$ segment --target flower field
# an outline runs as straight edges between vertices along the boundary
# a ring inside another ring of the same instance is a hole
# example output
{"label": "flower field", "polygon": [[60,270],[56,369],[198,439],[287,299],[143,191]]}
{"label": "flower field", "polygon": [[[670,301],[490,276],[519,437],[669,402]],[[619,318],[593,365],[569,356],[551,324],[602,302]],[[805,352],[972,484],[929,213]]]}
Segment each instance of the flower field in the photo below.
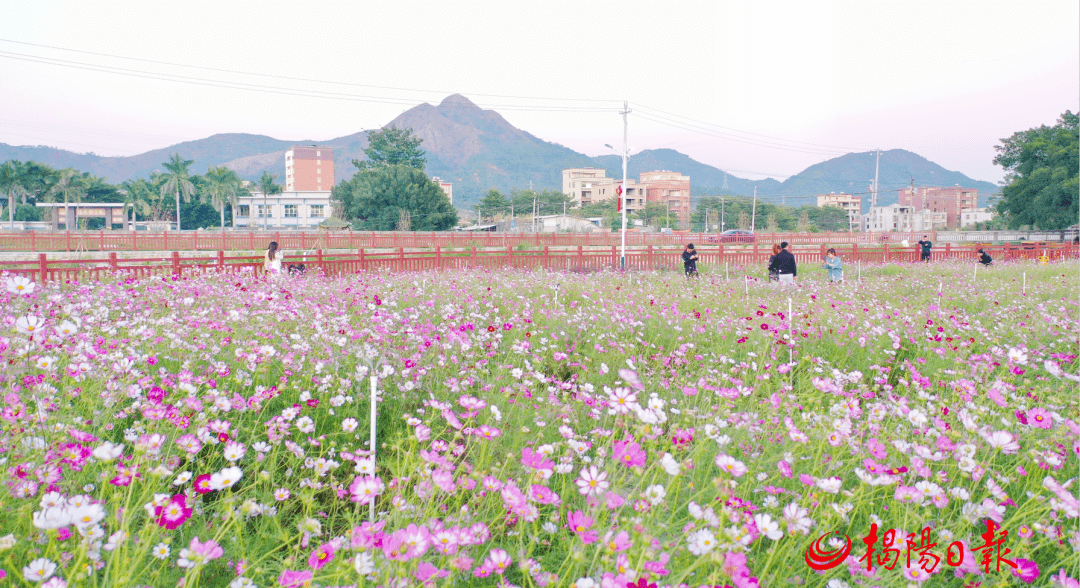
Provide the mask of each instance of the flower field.
{"label": "flower field", "polygon": [[[19,278],[0,278],[0,358],[4,363],[0,420],[0,586],[191,587],[409,586],[561,586],[614,588],[660,586],[934,586],[1079,585],[1078,485],[1080,312],[1076,264],[1015,263],[974,273],[970,264],[863,266],[862,281],[831,285],[811,267],[795,289],[706,274],[688,283],[679,273],[565,274],[520,271],[358,275],[343,279],[283,278],[272,285],[245,274],[36,285]],[[369,444],[371,377],[378,381],[377,452]]]}

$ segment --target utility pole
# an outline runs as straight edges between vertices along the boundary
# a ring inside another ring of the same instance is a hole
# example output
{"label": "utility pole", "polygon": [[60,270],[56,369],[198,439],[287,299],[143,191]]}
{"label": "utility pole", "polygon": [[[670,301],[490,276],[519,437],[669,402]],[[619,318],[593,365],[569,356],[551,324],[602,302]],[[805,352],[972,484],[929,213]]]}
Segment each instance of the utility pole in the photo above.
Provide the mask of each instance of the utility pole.
{"label": "utility pole", "polygon": [[631,112],[628,107],[628,102],[624,100],[624,110],[619,113],[622,114],[624,122],[624,141],[622,157],[623,178],[622,187],[622,213],[621,218],[622,222],[621,247],[621,269],[625,271],[626,265],[626,259],[625,255],[626,247],[626,196],[627,174],[628,152],[627,138],[628,126],[627,115]]}
{"label": "utility pole", "polygon": [[563,206],[563,217],[562,221],[563,227],[564,229],[566,225],[566,203],[564,199]]}
{"label": "utility pole", "polygon": [[879,176],[880,158],[881,150],[878,148],[877,153],[875,169],[875,175],[872,195],[871,202],[872,202],[871,206],[874,207],[878,205],[879,182]]}
{"label": "utility pole", "polygon": [[725,199],[721,196],[721,213],[720,228],[720,232],[723,233],[725,229],[725,220],[724,209]]}
{"label": "utility pole", "polygon": [[756,197],[757,188],[755,185],[754,192],[752,210],[752,220],[751,233],[755,232],[756,224]]}
{"label": "utility pole", "polygon": [[670,200],[666,200],[666,215],[665,228],[671,229],[670,228]]}

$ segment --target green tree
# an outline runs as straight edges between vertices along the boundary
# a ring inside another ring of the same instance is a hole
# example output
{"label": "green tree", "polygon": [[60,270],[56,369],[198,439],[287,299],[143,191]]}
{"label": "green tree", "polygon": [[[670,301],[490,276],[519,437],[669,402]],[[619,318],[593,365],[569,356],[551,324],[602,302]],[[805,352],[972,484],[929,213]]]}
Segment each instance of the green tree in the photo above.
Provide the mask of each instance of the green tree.
{"label": "green tree", "polygon": [[27,191],[24,186],[26,180],[25,175],[25,167],[20,161],[12,160],[0,164],[0,191],[6,193],[10,230],[14,230],[14,213],[16,206],[15,198],[19,196],[25,197]]}
{"label": "green tree", "polygon": [[181,230],[180,202],[182,194],[186,203],[190,201],[195,191],[189,170],[190,165],[194,163],[194,160],[185,160],[177,153],[170,155],[170,161],[163,164],[170,172],[162,175],[164,182],[161,187],[161,193],[163,197],[168,194],[175,194],[176,200],[176,211],[177,231]]}
{"label": "green tree", "polygon": [[63,195],[65,214],[65,229],[70,230],[78,227],[73,227],[72,220],[74,216],[69,206],[70,203],[80,204],[82,198],[85,193],[81,185],[83,179],[81,174],[73,169],[67,169],[62,171],[60,177],[50,190],[46,195],[46,199],[51,199],[57,195]]}
{"label": "green tree", "polygon": [[362,161],[355,158],[352,162],[359,170],[364,171],[389,166],[402,165],[424,171],[426,164],[425,151],[419,147],[423,140],[412,135],[413,131],[409,128],[398,129],[395,125],[380,130],[367,132],[369,145],[364,151],[367,159]]}
{"label": "green tree", "polygon": [[[138,214],[142,214],[144,217],[153,214],[151,203],[154,193],[146,179],[139,179],[123,181],[120,192],[123,198],[123,216],[126,229],[129,222],[132,223],[132,228]],[[131,213],[131,219],[128,214],[129,209]]]}
{"label": "green tree", "polygon": [[1010,228],[1029,226],[1040,229],[1062,229],[1078,222],[1080,215],[1078,172],[1080,165],[1080,139],[1078,135],[1080,116],[1067,110],[1053,127],[1042,126],[1015,133],[995,147],[997,154],[992,163],[1002,166],[1007,173],[1000,201],[997,206],[998,211],[1007,217]]}
{"label": "green tree", "polygon": [[269,210],[267,200],[269,195],[281,194],[283,187],[275,183],[277,175],[271,175],[268,171],[264,171],[258,183],[259,188],[263,195],[263,227],[265,231],[268,227]]}
{"label": "green tree", "polygon": [[[480,214],[487,213],[493,217],[497,214],[509,214],[514,202],[495,188],[491,188],[486,192],[478,203]],[[478,218],[478,224],[481,222]]]}
{"label": "green tree", "polygon": [[437,231],[451,229],[457,222],[457,213],[440,187],[420,170],[407,165],[392,165],[357,173],[352,179],[335,186],[332,197],[342,209],[346,219],[351,221],[358,230],[392,231],[403,223],[408,224],[411,230],[426,231]]}
{"label": "green tree", "polygon": [[241,189],[242,183],[236,172],[224,166],[210,167],[204,177],[203,194],[214,208],[220,212],[221,228],[224,232],[225,224],[225,210],[226,206],[236,207],[238,200],[238,196]]}

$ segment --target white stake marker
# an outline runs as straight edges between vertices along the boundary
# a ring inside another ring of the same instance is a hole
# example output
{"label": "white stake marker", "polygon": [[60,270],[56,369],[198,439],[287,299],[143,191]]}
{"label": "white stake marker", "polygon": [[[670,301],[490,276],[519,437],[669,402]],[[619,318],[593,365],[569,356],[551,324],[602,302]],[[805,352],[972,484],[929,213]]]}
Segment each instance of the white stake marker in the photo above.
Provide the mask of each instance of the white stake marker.
{"label": "white stake marker", "polygon": [[[369,380],[370,386],[370,445],[372,465],[372,474],[374,476],[376,459],[376,428],[377,384],[378,379],[373,370]],[[375,499],[373,498],[370,505],[370,514],[371,522],[375,523]]]}

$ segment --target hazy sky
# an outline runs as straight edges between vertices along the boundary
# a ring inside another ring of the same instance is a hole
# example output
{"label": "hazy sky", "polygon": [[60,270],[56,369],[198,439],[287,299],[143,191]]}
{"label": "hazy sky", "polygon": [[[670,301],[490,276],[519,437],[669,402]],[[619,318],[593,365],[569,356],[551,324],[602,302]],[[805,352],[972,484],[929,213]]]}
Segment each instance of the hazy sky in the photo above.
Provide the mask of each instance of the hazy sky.
{"label": "hazy sky", "polygon": [[630,100],[630,149],[670,147],[743,177],[783,177],[844,152],[902,147],[979,180],[998,181],[1003,174],[991,162],[998,139],[1035,125],[1052,124],[1064,110],[1080,110],[1080,4],[1074,0],[955,1],[631,2],[295,2],[24,2],[6,0],[0,28],[0,143],[46,145],[106,155],[129,155],[221,132],[259,133],[286,140],[324,140],[382,126],[411,106],[459,92],[539,137],[594,156],[622,140],[621,100]]}

